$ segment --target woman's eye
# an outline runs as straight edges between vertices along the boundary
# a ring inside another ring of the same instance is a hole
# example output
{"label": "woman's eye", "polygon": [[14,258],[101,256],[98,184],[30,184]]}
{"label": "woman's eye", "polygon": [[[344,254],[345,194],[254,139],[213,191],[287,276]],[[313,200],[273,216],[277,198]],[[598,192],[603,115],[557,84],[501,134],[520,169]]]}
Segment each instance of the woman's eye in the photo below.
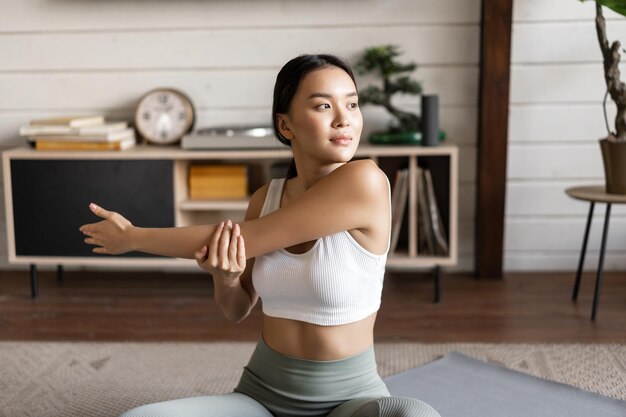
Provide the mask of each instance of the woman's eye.
{"label": "woman's eye", "polygon": [[353,109],[358,108],[358,103],[354,102],[353,102],[349,104],[349,107]]}
{"label": "woman's eye", "polygon": [[322,103],[324,104],[321,104],[315,107],[321,110],[325,109],[329,109],[330,107],[331,106],[327,103]]}

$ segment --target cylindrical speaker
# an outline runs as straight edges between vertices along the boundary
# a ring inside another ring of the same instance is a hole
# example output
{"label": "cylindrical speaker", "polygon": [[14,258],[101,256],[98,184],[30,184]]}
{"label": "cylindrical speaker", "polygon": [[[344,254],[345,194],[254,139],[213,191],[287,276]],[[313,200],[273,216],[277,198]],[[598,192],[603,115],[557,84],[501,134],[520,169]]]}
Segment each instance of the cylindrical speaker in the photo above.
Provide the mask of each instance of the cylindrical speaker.
{"label": "cylindrical speaker", "polygon": [[421,102],[422,126],[422,146],[437,146],[439,142],[439,131],[438,108],[439,108],[438,101],[438,95],[421,95]]}

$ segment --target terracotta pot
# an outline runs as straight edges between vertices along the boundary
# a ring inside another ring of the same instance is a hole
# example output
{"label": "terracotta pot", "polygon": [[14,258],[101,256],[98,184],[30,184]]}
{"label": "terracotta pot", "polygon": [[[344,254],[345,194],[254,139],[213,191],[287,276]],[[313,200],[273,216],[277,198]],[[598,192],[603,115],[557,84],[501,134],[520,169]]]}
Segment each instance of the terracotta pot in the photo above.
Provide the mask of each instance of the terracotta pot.
{"label": "terracotta pot", "polygon": [[604,165],[606,186],[606,192],[614,194],[626,194],[626,143],[621,143],[611,139],[607,138],[599,140],[602,153]]}

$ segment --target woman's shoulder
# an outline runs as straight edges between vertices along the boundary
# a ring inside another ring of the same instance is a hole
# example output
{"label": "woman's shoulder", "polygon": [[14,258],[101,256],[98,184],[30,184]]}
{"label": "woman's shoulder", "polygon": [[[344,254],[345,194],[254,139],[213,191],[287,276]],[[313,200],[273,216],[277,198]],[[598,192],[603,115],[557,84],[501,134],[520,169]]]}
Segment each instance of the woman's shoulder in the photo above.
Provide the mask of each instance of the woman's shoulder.
{"label": "woman's shoulder", "polygon": [[336,176],[339,183],[347,182],[352,186],[360,188],[364,191],[378,193],[389,188],[389,182],[386,175],[375,162],[369,159],[350,161],[334,171],[332,174]]}

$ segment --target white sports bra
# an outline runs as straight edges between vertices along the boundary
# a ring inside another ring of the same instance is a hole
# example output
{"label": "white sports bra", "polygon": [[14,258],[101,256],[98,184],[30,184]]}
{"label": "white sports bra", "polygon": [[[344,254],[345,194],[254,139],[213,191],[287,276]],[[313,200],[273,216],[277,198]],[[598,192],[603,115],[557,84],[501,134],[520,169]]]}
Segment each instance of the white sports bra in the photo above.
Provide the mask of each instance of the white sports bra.
{"label": "white sports bra", "polygon": [[[383,255],[374,254],[363,248],[346,230],[338,233],[318,239],[310,250],[302,254],[293,254],[282,248],[255,258],[252,276],[253,284],[262,301],[263,313],[269,316],[290,319],[321,325],[342,325],[360,320],[379,310],[388,248]],[[272,179],[260,216],[263,216],[279,208],[283,189],[286,179]]]}

